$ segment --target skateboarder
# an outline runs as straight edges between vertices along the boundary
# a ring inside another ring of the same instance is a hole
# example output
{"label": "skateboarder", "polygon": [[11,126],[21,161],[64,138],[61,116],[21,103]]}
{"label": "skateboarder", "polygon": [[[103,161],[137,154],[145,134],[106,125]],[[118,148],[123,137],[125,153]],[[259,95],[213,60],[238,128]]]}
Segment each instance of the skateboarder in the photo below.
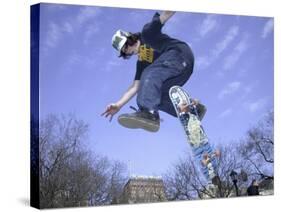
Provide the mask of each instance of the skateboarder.
{"label": "skateboarder", "polygon": [[[120,115],[118,119],[119,123],[124,126],[130,128],[141,128],[153,132],[159,131],[160,121],[159,110],[163,111],[177,118],[177,115],[169,97],[169,89],[175,85],[183,86],[189,79],[193,71],[194,61],[194,57],[190,46],[186,43],[177,39],[172,38],[162,32],[162,28],[167,21],[173,16],[175,12],[169,11],[165,11],[160,14],[156,12],[150,22],[145,24],[141,32],[137,33],[131,33],[119,30],[113,35],[112,42],[113,47],[121,54],[118,56],[128,60],[133,54],[138,56],[136,67],[136,73],[133,83],[117,102],[109,104],[103,114],[111,120],[114,115],[133,97],[137,94],[137,104],[139,109],[132,113]],[[201,104],[201,115],[206,110]]]}

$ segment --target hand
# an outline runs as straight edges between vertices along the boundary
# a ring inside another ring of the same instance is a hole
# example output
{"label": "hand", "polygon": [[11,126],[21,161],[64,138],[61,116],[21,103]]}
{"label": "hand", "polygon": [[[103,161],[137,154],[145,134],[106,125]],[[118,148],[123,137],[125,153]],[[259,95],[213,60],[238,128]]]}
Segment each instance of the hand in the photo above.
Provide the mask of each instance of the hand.
{"label": "hand", "polygon": [[[183,102],[182,104],[178,105],[180,113],[181,112],[186,112],[186,113],[190,111],[189,105],[188,106],[187,102]],[[200,103],[198,99],[191,99],[191,103],[190,105],[192,106],[196,106]]]}
{"label": "hand", "polygon": [[101,114],[101,116],[104,116],[105,115],[106,119],[109,115],[110,117],[109,121],[111,122],[113,117],[120,109],[120,108],[117,104],[113,103],[111,104],[110,104],[106,107],[106,111]]}
{"label": "hand", "polygon": [[186,113],[190,111],[189,110],[187,102],[183,102],[183,103],[178,105],[179,110],[181,113],[184,112]]}
{"label": "hand", "polygon": [[171,18],[171,15],[172,17],[175,13],[175,11],[163,11],[160,16],[160,18],[159,16],[161,24],[165,24],[165,22]]}

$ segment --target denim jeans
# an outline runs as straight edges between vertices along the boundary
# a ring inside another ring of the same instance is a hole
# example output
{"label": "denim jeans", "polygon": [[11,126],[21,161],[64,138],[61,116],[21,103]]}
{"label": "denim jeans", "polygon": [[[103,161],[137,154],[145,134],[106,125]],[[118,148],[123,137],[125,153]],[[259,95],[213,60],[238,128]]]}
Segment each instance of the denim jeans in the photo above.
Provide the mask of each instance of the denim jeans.
{"label": "denim jeans", "polygon": [[169,97],[169,90],[173,85],[183,86],[187,81],[191,75],[193,71],[193,58],[188,58],[184,55],[190,55],[190,52],[185,53],[185,51],[191,51],[187,48],[183,47],[182,51],[173,49],[171,49],[163,53],[150,65],[143,71],[140,81],[140,85],[137,97],[137,103],[140,109],[157,111],[160,110],[165,112],[173,116],[177,116],[172,103]]}

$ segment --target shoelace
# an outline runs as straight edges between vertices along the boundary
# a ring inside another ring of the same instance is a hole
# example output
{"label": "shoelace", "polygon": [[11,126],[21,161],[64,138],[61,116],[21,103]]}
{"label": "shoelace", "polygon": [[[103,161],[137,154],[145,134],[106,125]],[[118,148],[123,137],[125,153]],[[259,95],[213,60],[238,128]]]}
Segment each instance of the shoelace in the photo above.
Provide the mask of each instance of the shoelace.
{"label": "shoelace", "polygon": [[136,112],[139,111],[133,106],[129,106],[130,108]]}

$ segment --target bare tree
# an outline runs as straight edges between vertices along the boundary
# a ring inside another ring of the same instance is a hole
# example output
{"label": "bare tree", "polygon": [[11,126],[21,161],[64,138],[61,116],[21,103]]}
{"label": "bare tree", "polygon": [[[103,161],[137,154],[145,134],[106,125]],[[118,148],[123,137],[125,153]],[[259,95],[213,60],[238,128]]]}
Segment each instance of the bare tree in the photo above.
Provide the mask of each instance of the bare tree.
{"label": "bare tree", "polygon": [[39,145],[39,165],[40,187],[40,204],[41,208],[65,207],[92,205],[98,205],[111,204],[113,200],[121,191],[124,179],[123,174],[125,171],[125,166],[119,162],[110,162],[108,158],[96,154],[92,151],[83,147],[86,143],[89,126],[81,120],[79,120],[73,115],[63,116],[59,117],[55,115],[50,115],[40,122]]}
{"label": "bare tree", "polygon": [[188,155],[185,159],[180,159],[174,166],[172,172],[167,173],[164,178],[166,193],[167,198],[170,200],[188,200],[200,198],[203,198],[202,192],[211,195],[211,194],[206,187],[206,182],[197,168],[197,163],[192,156]]}
{"label": "bare tree", "polygon": [[[218,192],[218,197],[229,197],[234,195],[234,185],[230,175],[232,171],[236,171],[237,173],[237,178],[239,178],[239,180],[237,180],[237,186],[241,188],[245,187],[247,184],[247,178],[243,177],[245,166],[244,161],[239,154],[239,146],[236,141],[233,141],[226,145],[220,145],[219,150],[220,148],[221,155],[219,159],[218,168],[218,175],[220,179],[220,183],[217,188]],[[244,195],[240,190],[240,195]]]}
{"label": "bare tree", "polygon": [[246,137],[242,141],[239,148],[241,156],[243,157],[246,163],[248,172],[253,178],[258,177],[264,178],[264,177],[273,179],[274,151],[274,139],[273,135],[274,127],[274,115],[273,111],[269,111],[264,117],[258,124],[250,129],[247,133]]}
{"label": "bare tree", "polygon": [[69,168],[68,164],[70,160],[74,157],[89,127],[82,121],[78,121],[73,115],[63,116],[59,119],[56,115],[50,115],[45,119],[40,122],[39,139],[39,162],[40,184],[40,191],[41,207],[58,207],[62,206],[58,201],[59,198],[66,189],[67,181],[64,179],[68,176]]}
{"label": "bare tree", "polygon": [[[230,174],[232,170],[243,170],[243,162],[239,156],[237,150],[238,145],[232,144],[227,145],[215,147],[221,151],[221,155],[218,161],[218,175],[220,179],[219,185],[215,187],[206,181],[199,168],[199,163],[190,155],[187,156],[186,159],[180,159],[177,164],[174,165],[173,170],[165,175],[165,181],[166,193],[169,200],[179,200],[202,199],[208,198],[229,197],[233,192],[233,182],[231,181]],[[246,182],[240,181],[239,182],[240,187],[241,185]]]}
{"label": "bare tree", "polygon": [[109,181],[108,190],[108,194],[107,198],[108,200],[111,204],[115,204],[119,203],[123,190],[123,188],[126,183],[128,179],[128,178],[123,175],[126,170],[126,168],[124,164],[118,161],[114,161],[111,166],[110,169],[108,177]]}
{"label": "bare tree", "polygon": [[119,198],[123,191],[123,188],[127,180],[127,177],[123,175],[126,171],[126,166],[122,163],[118,161],[114,161],[110,162],[107,158],[103,157],[98,160],[96,160],[92,169],[92,173],[91,180],[92,184],[90,194],[91,201],[90,205],[96,205],[115,204],[119,203]]}

